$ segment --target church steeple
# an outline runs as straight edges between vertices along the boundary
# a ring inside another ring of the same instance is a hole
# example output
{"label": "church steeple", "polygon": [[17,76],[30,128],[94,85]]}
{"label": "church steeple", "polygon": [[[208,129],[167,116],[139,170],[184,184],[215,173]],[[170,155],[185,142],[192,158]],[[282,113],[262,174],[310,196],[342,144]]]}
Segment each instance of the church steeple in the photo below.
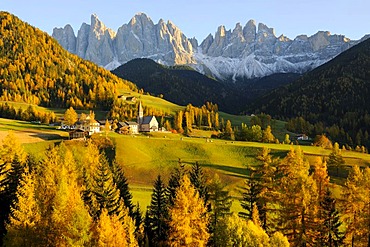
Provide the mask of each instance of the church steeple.
{"label": "church steeple", "polygon": [[138,111],[137,122],[139,125],[140,126],[142,124],[143,120],[143,108],[140,100],[139,102]]}

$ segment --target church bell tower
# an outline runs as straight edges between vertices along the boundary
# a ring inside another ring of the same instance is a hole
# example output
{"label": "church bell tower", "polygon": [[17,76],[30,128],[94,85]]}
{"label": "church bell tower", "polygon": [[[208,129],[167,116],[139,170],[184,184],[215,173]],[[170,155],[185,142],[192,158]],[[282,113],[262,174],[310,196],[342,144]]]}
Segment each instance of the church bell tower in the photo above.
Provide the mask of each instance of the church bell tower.
{"label": "church bell tower", "polygon": [[141,129],[141,125],[143,121],[143,108],[141,102],[141,101],[139,102],[138,111],[137,122],[139,126],[138,125],[139,129],[140,131]]}

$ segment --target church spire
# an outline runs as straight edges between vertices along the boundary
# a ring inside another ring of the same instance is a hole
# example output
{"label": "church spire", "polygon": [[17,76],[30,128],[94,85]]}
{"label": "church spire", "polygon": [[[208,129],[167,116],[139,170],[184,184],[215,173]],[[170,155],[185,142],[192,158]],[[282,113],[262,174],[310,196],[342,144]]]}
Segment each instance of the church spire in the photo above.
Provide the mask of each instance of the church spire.
{"label": "church spire", "polygon": [[141,123],[142,125],[143,117],[143,108],[141,102],[142,101],[139,101],[138,112],[137,121],[140,127]]}

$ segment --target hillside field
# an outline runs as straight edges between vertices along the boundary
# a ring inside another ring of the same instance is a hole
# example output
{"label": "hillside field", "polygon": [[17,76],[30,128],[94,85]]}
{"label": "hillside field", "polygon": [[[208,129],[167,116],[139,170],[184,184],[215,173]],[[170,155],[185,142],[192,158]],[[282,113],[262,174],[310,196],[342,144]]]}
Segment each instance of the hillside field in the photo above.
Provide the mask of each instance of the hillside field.
{"label": "hillside field", "polygon": [[[115,145],[115,155],[117,162],[123,166],[133,195],[134,203],[139,202],[142,209],[145,210],[150,201],[153,183],[158,174],[162,175],[166,182],[172,170],[180,162],[185,164],[188,170],[196,161],[203,167],[210,180],[216,173],[226,185],[234,198],[240,197],[240,188],[243,184],[248,173],[248,168],[259,164],[256,156],[262,147],[269,147],[274,158],[284,157],[292,145],[229,141],[213,139],[206,141],[212,132],[200,131],[197,137],[185,137],[179,134],[165,133],[155,133],[135,136],[121,135],[111,132],[109,136]],[[0,141],[10,129],[23,144],[26,150],[38,160],[42,159],[45,149],[49,146],[62,141],[68,142],[68,133],[49,126],[14,120],[0,119]],[[355,164],[363,166],[370,164],[370,155],[349,151],[342,152],[348,166],[341,170],[339,178],[332,176],[332,182],[343,184],[343,178],[348,172],[348,167]],[[330,154],[330,150],[312,146],[301,146],[307,159],[312,163],[316,156],[326,156]],[[234,199],[233,210],[237,211],[241,209],[238,201]],[[236,115],[235,119],[242,118]]]}

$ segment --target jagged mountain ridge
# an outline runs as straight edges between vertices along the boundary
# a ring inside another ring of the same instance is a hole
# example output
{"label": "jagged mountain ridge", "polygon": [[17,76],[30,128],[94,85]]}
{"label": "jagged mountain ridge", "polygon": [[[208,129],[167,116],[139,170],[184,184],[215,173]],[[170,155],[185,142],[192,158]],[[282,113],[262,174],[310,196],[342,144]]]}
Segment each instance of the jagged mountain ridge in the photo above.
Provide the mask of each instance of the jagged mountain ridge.
{"label": "jagged mountain ridge", "polygon": [[65,49],[97,64],[111,70],[135,58],[148,58],[165,65],[188,65],[200,72],[224,80],[261,77],[276,73],[302,73],[313,69],[326,62],[358,42],[349,39],[342,35],[332,35],[328,32],[321,31],[311,36],[301,35],[292,40],[284,36],[276,37],[274,30],[261,23],[257,25],[252,19],[243,27],[239,22],[232,31],[220,26],[214,36],[210,34],[199,46],[195,38],[189,39],[171,21],[165,22],[161,19],[156,25],[145,13],[139,13],[132,18],[128,24],[124,24],[115,32],[104,25],[95,14],[91,16],[91,25],[83,23],[76,37],[71,26],[67,25],[63,28],[54,28],[52,36],[57,39]]}

